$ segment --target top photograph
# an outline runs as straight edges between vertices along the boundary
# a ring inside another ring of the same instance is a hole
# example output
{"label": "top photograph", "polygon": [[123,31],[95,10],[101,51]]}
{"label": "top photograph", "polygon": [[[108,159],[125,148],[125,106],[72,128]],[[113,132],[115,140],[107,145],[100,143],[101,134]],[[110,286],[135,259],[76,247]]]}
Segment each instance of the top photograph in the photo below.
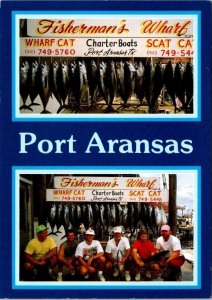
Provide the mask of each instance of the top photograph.
{"label": "top photograph", "polygon": [[91,120],[104,121],[155,121],[159,120],[178,121],[187,119],[197,121],[201,121],[201,101],[200,96],[201,68],[200,55],[201,51],[200,30],[200,15],[195,12],[156,12],[134,12],[114,13],[105,12],[65,12],[55,13],[33,12],[33,14],[22,12],[13,12],[13,72],[13,120],[54,120],[87,121]]}

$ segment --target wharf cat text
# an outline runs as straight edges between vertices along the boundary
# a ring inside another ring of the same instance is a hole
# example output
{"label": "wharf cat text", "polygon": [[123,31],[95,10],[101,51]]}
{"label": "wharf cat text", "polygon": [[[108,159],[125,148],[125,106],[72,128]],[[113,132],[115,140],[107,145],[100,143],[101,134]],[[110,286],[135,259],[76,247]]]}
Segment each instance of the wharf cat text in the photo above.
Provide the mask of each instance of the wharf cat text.
{"label": "wharf cat text", "polygon": [[[192,140],[188,139],[181,140],[169,139],[164,140],[160,139],[149,140],[147,139],[138,139],[134,140],[126,139],[107,139],[109,140],[102,139],[100,135],[96,132],[89,138],[88,136],[88,142],[83,150],[81,146],[79,150],[84,152],[82,153],[89,154],[93,153],[98,154],[142,154],[160,154],[164,153],[169,154],[189,154],[193,152]],[[73,154],[77,154],[77,141],[73,135],[67,136],[69,138],[52,140],[48,139],[39,139],[34,133],[30,132],[20,132],[20,145],[19,154],[28,154],[32,151],[36,150],[41,154],[47,155],[50,154],[67,154],[65,153]]]}

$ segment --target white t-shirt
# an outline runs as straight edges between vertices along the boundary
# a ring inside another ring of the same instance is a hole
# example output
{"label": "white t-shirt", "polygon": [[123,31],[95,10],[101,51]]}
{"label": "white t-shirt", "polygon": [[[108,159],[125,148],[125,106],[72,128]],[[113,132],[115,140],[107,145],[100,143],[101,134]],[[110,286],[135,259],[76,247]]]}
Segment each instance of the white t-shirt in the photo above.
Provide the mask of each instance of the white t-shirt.
{"label": "white t-shirt", "polygon": [[156,244],[156,249],[163,250],[169,250],[168,256],[170,256],[171,255],[173,251],[177,251],[180,250],[180,254],[182,254],[181,251],[181,245],[180,240],[176,237],[172,235],[171,234],[167,242],[165,241],[164,240],[162,236],[157,239]]}
{"label": "white t-shirt", "polygon": [[85,260],[89,260],[89,258],[101,252],[105,252],[104,251],[99,241],[95,240],[94,239],[90,245],[89,245],[84,241],[78,244],[77,248],[76,249],[75,256],[78,257],[80,256],[81,257]]}
{"label": "white t-shirt", "polygon": [[121,237],[121,238],[117,246],[116,246],[114,238],[108,241],[105,251],[106,253],[110,253],[115,260],[117,260],[122,257],[125,256],[126,252],[126,250],[130,249],[130,247],[129,240],[125,237]]}

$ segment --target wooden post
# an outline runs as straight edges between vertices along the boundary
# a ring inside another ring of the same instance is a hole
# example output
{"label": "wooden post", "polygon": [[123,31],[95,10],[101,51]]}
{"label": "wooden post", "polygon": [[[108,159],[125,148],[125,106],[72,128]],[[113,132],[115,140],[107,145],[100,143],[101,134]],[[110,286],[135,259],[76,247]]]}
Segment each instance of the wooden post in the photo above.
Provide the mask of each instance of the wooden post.
{"label": "wooden post", "polygon": [[177,215],[176,198],[177,180],[176,174],[169,174],[169,224],[171,228],[173,235],[176,235],[177,223]]}

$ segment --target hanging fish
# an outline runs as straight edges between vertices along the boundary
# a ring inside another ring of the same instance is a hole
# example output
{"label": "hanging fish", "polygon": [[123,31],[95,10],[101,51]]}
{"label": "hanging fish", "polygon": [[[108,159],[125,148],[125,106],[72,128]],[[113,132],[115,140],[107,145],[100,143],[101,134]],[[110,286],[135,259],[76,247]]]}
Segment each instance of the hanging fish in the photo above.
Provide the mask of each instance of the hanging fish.
{"label": "hanging fish", "polygon": [[38,95],[38,75],[39,65],[37,61],[35,60],[31,65],[29,71],[29,94],[31,102],[32,103],[28,106],[36,106],[41,105],[38,103],[33,102]]}
{"label": "hanging fish", "polygon": [[175,114],[177,109],[176,107],[175,92],[174,74],[174,71],[173,66],[171,61],[169,61],[166,66],[164,70],[163,79],[164,77],[164,83],[168,93],[170,96],[175,109]]}
{"label": "hanging fish", "polygon": [[58,75],[59,65],[57,61],[55,60],[51,63],[49,71],[50,81],[50,87],[52,92],[54,96],[58,102],[61,108],[62,104],[59,91],[58,80]]}
{"label": "hanging fish", "polygon": [[184,108],[185,102],[185,88],[183,78],[184,68],[182,63],[180,62],[178,62],[175,67],[174,75],[175,91],[176,98],[177,96],[181,103],[181,108],[178,104],[179,109]]}
{"label": "hanging fish", "polygon": [[51,97],[50,81],[49,72],[49,68],[46,62],[44,62],[39,66],[38,73],[38,92],[42,102],[43,106],[43,111],[40,113],[48,114],[46,113],[51,113],[45,109],[49,101],[50,95]]}
{"label": "hanging fish", "polygon": [[56,233],[54,233],[54,228],[56,224],[56,205],[53,203],[50,208],[48,220],[49,223],[51,228],[51,232],[48,234],[52,234],[56,235]]}
{"label": "hanging fish", "polygon": [[65,238],[66,237],[66,233],[69,228],[73,228],[71,222],[70,224],[69,209],[69,203],[66,203],[63,208],[63,224],[62,224],[64,228],[65,232],[65,234],[62,238],[61,236],[61,240]]}
{"label": "hanging fish", "polygon": [[76,205],[75,203],[71,203],[69,209],[69,220],[72,226],[75,231],[77,230],[76,221]]}
{"label": "hanging fish", "polygon": [[136,71],[134,65],[129,61],[125,61],[124,64],[124,90],[120,91],[120,95],[124,102],[123,106],[121,107],[125,108],[128,107],[127,101],[128,103],[128,101],[132,96],[134,92],[135,84],[135,73]]}
{"label": "hanging fish", "polygon": [[84,61],[82,61],[78,60],[76,63],[76,67],[74,71],[73,86],[73,91],[75,98],[77,107],[80,108],[81,104],[81,101],[85,99],[87,97],[88,99],[89,92],[87,74],[87,72]]}
{"label": "hanging fish", "polygon": [[111,224],[112,226],[116,226],[117,225],[116,222],[116,208],[115,204],[112,204],[111,207]]}
{"label": "hanging fish", "polygon": [[105,208],[103,204],[100,204],[100,219],[103,230],[104,232],[106,228],[105,215],[104,217],[105,209]]}
{"label": "hanging fish", "polygon": [[83,223],[86,229],[87,228],[89,227],[88,212],[87,205],[85,203],[81,205],[81,218]]}
{"label": "hanging fish", "polygon": [[135,90],[134,88],[135,93],[138,98],[140,102],[140,105],[142,105],[145,94],[144,83],[144,67],[142,62],[140,61],[137,66],[136,68],[135,77]]}
{"label": "hanging fish", "polygon": [[91,204],[89,204],[87,205],[88,213],[88,228],[92,228],[94,223],[93,212]]}
{"label": "hanging fish", "polygon": [[108,106],[107,86],[106,85],[106,65],[104,61],[103,61],[101,62],[100,63],[97,71],[98,85],[99,91],[101,96],[102,96]]}
{"label": "hanging fish", "polygon": [[68,66],[65,61],[61,63],[60,62],[57,72],[57,85],[58,89],[59,103],[61,103],[61,105],[57,112],[58,113],[64,108],[68,108],[68,106],[66,104],[66,100],[68,95],[69,89],[69,75]]}
{"label": "hanging fish", "polygon": [[97,98],[98,84],[98,74],[97,70],[98,70],[96,63],[94,60],[95,59],[90,59],[87,63],[87,73],[89,89],[90,93],[91,101],[91,105],[95,105],[96,103]]}
{"label": "hanging fish", "polygon": [[167,224],[168,221],[167,218],[166,214],[162,206],[161,205],[161,209],[160,207],[162,221],[161,225]]}
{"label": "hanging fish", "polygon": [[125,88],[124,85],[124,63],[121,61],[117,62],[116,63],[116,67],[117,83],[117,92],[122,99],[124,99]]}
{"label": "hanging fish", "polygon": [[183,80],[185,88],[186,100],[185,106],[187,107],[189,106],[191,114],[193,111],[193,64],[190,62],[189,61],[186,65],[185,70],[183,76]]}
{"label": "hanging fish", "polygon": [[116,207],[116,219],[117,225],[123,225],[123,213],[122,206],[119,204],[117,204]]}
{"label": "hanging fish", "polygon": [[63,223],[63,206],[61,202],[58,206],[57,204],[56,215],[56,225],[57,229],[56,233],[61,233],[59,230]]}
{"label": "hanging fish", "polygon": [[162,218],[160,209],[156,206],[155,209],[155,214],[156,224],[158,228],[160,227],[162,222]]}
{"label": "hanging fish", "polygon": [[153,232],[156,233],[158,232],[158,228],[156,220],[155,206],[150,206],[152,207],[151,214],[151,222],[152,226],[151,227],[153,228]]}
{"label": "hanging fish", "polygon": [[153,65],[151,61],[147,61],[144,66],[144,79],[143,86],[144,84],[145,97],[147,101],[149,109],[151,110],[151,98],[154,84],[153,81],[154,73],[154,69]]}
{"label": "hanging fish", "polygon": [[117,80],[116,76],[115,65],[114,61],[111,61],[111,60],[107,63],[106,72],[106,78],[105,76],[106,85],[107,101],[108,107],[105,112],[109,112],[114,111],[113,107],[112,106],[115,96],[117,85]]}
{"label": "hanging fish", "polygon": [[20,110],[25,109],[31,110],[32,112],[32,109],[28,106],[26,104],[27,99],[29,95],[29,86],[30,88],[29,81],[29,65],[28,61],[24,61],[20,66],[20,86],[19,86],[21,98],[22,98],[23,104],[20,108]]}
{"label": "hanging fish", "polygon": [[127,228],[128,223],[127,225],[128,208],[127,205],[125,205],[122,207],[123,215],[123,225],[126,231]]}
{"label": "hanging fish", "polygon": [[152,113],[154,113],[158,111],[158,103],[157,101],[160,94],[162,90],[164,84],[163,77],[163,69],[161,64],[160,62],[156,64],[155,69],[154,75],[153,78],[153,87],[151,99],[151,109],[150,109]]}

